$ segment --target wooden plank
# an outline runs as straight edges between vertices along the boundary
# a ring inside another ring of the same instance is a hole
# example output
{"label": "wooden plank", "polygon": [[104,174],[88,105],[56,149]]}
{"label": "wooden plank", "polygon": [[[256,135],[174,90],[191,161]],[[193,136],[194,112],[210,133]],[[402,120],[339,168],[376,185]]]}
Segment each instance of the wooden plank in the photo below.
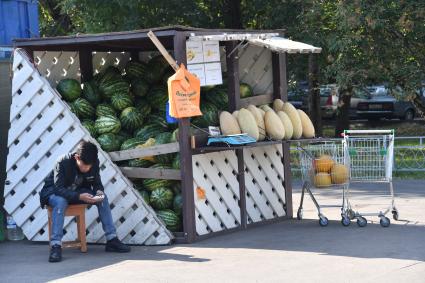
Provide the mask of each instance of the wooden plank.
{"label": "wooden plank", "polygon": [[240,149],[236,151],[238,162],[238,177],[239,189],[240,201],[239,199],[240,215],[241,221],[240,221],[242,228],[246,228],[247,226],[247,218],[246,201],[246,197],[245,176],[245,171],[244,160],[243,151],[244,150]]}
{"label": "wooden plank", "polygon": [[109,152],[109,155],[112,161],[119,161],[132,159],[150,156],[154,156],[163,154],[179,152],[180,151],[180,147],[178,142],[171,143],[158,145],[142,148],[138,148],[113,152]]}
{"label": "wooden plank", "polygon": [[92,50],[86,48],[84,49],[80,49],[78,54],[79,56],[79,60],[81,76],[81,82],[85,82],[91,80],[93,76],[93,71],[92,54]]}
{"label": "wooden plank", "polygon": [[226,62],[227,66],[228,86],[229,110],[231,112],[236,111],[234,110],[240,109],[240,102],[239,69],[238,54],[238,50],[235,50],[230,56],[230,52],[232,52],[237,45],[237,41],[228,41],[225,43],[226,49]]}
{"label": "wooden plank", "polygon": [[164,169],[146,168],[124,167],[119,167],[124,175],[125,175],[130,178],[149,178],[158,179],[177,180],[181,180],[181,174],[180,170],[170,169]]}
{"label": "wooden plank", "polygon": [[293,216],[292,189],[292,178],[290,164],[290,143],[286,142],[282,142],[283,151],[283,155],[284,173],[285,177],[284,179],[285,195],[285,199],[286,215],[288,218],[292,218]]}
{"label": "wooden plank", "polygon": [[274,98],[277,99],[277,98],[282,99],[285,103],[288,99],[287,94],[288,87],[287,84],[286,59],[286,54],[284,53],[277,53],[273,52],[272,55],[273,80],[273,90]]}
{"label": "wooden plank", "polygon": [[273,94],[271,93],[268,94],[260,95],[242,99],[240,101],[240,107],[246,107],[251,104],[254,105],[259,105],[268,104],[272,102],[273,102]]}

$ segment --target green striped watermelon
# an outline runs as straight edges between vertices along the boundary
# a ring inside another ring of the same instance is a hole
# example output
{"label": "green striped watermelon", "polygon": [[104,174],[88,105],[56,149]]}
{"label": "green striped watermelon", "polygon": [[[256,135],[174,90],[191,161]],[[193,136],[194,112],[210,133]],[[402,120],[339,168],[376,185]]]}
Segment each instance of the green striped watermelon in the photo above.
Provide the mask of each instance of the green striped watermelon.
{"label": "green striped watermelon", "polygon": [[144,139],[140,139],[142,138],[134,137],[136,138],[131,138],[124,141],[121,145],[121,150],[126,150],[135,148],[136,146],[144,144],[147,141]]}
{"label": "green striped watermelon", "polygon": [[107,68],[102,71],[102,72],[95,76],[95,82],[99,85],[105,82],[117,79],[121,79],[121,71],[117,68],[113,66],[108,66]]}
{"label": "green striped watermelon", "polygon": [[108,133],[114,133],[114,134],[119,132],[121,128],[121,123],[119,119],[113,116],[103,116],[96,119],[95,124],[96,130],[99,134]]}
{"label": "green striped watermelon", "polygon": [[253,91],[251,86],[245,83],[241,83],[240,86],[240,96],[241,98],[245,98],[253,96]]}
{"label": "green striped watermelon", "polygon": [[119,93],[122,94],[129,94],[129,87],[130,89],[129,83],[124,80],[122,77],[115,79],[107,81],[102,81],[100,85],[99,86],[100,91],[101,91],[105,98],[109,99],[114,95]]}
{"label": "green striped watermelon", "polygon": [[181,182],[176,182],[172,185],[172,189],[174,193],[174,194],[178,195],[176,194],[181,194]]}
{"label": "green striped watermelon", "polygon": [[[158,188],[163,187],[170,187],[173,185],[174,181],[172,180],[154,179],[144,179],[143,181],[143,185],[147,190],[152,191],[153,191]],[[150,168],[152,168],[151,166]]]}
{"label": "green striped watermelon", "polygon": [[150,124],[155,125],[162,128],[162,131],[166,131],[171,127],[172,127],[171,125],[167,123],[165,116],[165,115],[150,114],[148,119],[147,124]]}
{"label": "green striped watermelon", "polygon": [[173,203],[174,197],[173,192],[170,188],[160,187],[151,192],[150,199],[150,203],[153,208],[158,209],[168,209],[173,207]]}
{"label": "green striped watermelon", "polygon": [[[156,145],[171,143],[171,139],[172,133],[168,132],[164,132],[157,135],[155,138]],[[171,153],[167,154],[157,155],[154,157],[156,162],[162,164],[169,164],[172,162],[173,158],[173,154]]]}
{"label": "green striped watermelon", "polygon": [[70,102],[74,101],[75,100],[80,97],[81,93],[81,86],[79,82],[77,80],[73,79],[62,79],[58,84],[56,88],[61,95],[64,99],[65,101]]}
{"label": "green striped watermelon", "polygon": [[116,134],[116,136],[120,143],[121,144],[125,141],[131,138],[132,136],[130,134],[123,130],[120,131],[120,132]]}
{"label": "green striped watermelon", "polygon": [[128,76],[131,80],[138,79],[140,79],[144,77],[147,71],[147,67],[145,63],[136,61],[129,61],[125,67],[125,71]]}
{"label": "green striped watermelon", "polygon": [[163,77],[164,74],[170,67],[168,63],[162,55],[157,55],[159,56],[154,57],[148,62],[147,66],[147,70],[148,70],[145,76],[145,80],[146,79],[148,83],[153,84],[160,82]]}
{"label": "green striped watermelon", "polygon": [[103,150],[107,151],[108,152],[112,151],[116,151],[120,149],[120,145],[115,135],[110,133],[105,133],[107,134],[103,134],[98,137],[97,140],[101,146]]}
{"label": "green striped watermelon", "polygon": [[149,116],[151,112],[151,106],[145,101],[147,100],[137,100],[135,106],[142,114],[145,117]]}
{"label": "green striped watermelon", "polygon": [[115,93],[111,98],[111,103],[114,108],[119,111],[121,111],[128,107],[133,106],[133,101],[132,97],[128,94],[122,93]]}
{"label": "green striped watermelon", "polygon": [[165,111],[165,106],[168,100],[168,91],[166,87],[161,85],[154,85],[149,91],[147,98],[152,108],[161,110]]}
{"label": "green striped watermelon", "polygon": [[209,126],[215,126],[219,125],[218,113],[218,109],[213,104],[206,103],[202,104],[201,103],[201,108],[202,116],[199,116],[193,119],[193,124],[194,124],[199,127],[203,128],[207,128]]}
{"label": "green striped watermelon", "polygon": [[144,117],[140,111],[137,108],[133,107],[126,107],[122,112],[120,116],[120,119],[123,127],[128,130],[132,132],[136,129],[142,126]]}
{"label": "green striped watermelon", "polygon": [[138,167],[147,168],[152,165],[152,162],[142,159],[137,158],[135,159],[129,160],[128,165],[130,167]]}
{"label": "green striped watermelon", "polygon": [[139,190],[139,192],[146,204],[150,205],[150,193],[148,191],[144,190]]}
{"label": "green striped watermelon", "polygon": [[210,90],[203,96],[202,95],[203,100],[201,104],[202,105],[206,103],[207,104],[213,104],[217,109],[222,110],[227,110],[228,108],[228,94],[226,89],[223,89],[218,87],[214,87],[214,88]]}
{"label": "green striped watermelon", "polygon": [[97,137],[97,133],[95,125],[95,122],[91,120],[84,120],[83,119],[82,124],[89,132],[91,136],[95,138]]}
{"label": "green striped watermelon", "polygon": [[148,92],[149,88],[149,85],[145,82],[141,80],[138,80],[134,81],[134,79],[131,83],[131,89],[133,94],[138,97],[145,97]]}
{"label": "green striped watermelon", "polygon": [[180,169],[180,154],[178,153],[176,154],[175,155],[172,162],[172,168],[177,170]]}
{"label": "green striped watermelon", "polygon": [[90,82],[85,82],[83,86],[82,96],[88,101],[95,107],[101,102],[101,96],[97,86],[94,81],[88,81]]}
{"label": "green striped watermelon", "polygon": [[183,202],[182,195],[180,194],[176,194],[173,201],[173,207],[174,213],[175,211],[177,215],[182,215]]}
{"label": "green striped watermelon", "polygon": [[177,214],[173,211],[169,209],[165,209],[167,210],[160,210],[156,211],[156,215],[163,221],[167,228],[168,229],[173,232],[177,232],[181,230],[182,226],[181,224],[181,220]]}
{"label": "green striped watermelon", "polygon": [[95,115],[95,110],[93,107],[86,99],[82,98],[78,98],[73,102],[72,103],[74,106],[75,111],[77,111],[77,116],[83,119],[89,119],[94,117]]}
{"label": "green striped watermelon", "polygon": [[96,115],[97,117],[108,116],[115,116],[117,115],[116,112],[112,106],[111,106],[107,104],[104,103],[97,105],[96,110]]}
{"label": "green striped watermelon", "polygon": [[160,133],[163,132],[163,128],[157,125],[153,124],[149,124],[140,129],[135,132],[135,136],[141,139],[146,141],[147,140],[154,137]]}

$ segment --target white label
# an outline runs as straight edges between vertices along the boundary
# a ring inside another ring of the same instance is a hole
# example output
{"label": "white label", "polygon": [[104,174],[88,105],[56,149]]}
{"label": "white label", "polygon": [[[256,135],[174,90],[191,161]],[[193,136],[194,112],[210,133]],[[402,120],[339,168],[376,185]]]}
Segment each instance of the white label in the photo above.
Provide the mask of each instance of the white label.
{"label": "white label", "polygon": [[211,62],[215,62],[220,61],[220,56],[219,41],[204,41],[203,44],[203,50],[204,62],[206,63]]}
{"label": "white label", "polygon": [[186,45],[187,65],[191,64],[202,63],[204,62],[203,53],[203,49],[202,42],[192,41],[188,41],[187,40]]}
{"label": "white label", "polygon": [[212,136],[219,136],[221,135],[220,128],[215,126],[209,126],[209,135]]}
{"label": "white label", "polygon": [[200,82],[200,85],[203,86],[205,85],[205,73],[204,64],[192,64],[194,65],[189,65],[187,66],[187,70],[194,75],[199,78]]}
{"label": "white label", "polygon": [[222,78],[221,63],[219,62],[215,62],[217,63],[211,63],[205,64],[205,85],[217,85],[222,84]]}

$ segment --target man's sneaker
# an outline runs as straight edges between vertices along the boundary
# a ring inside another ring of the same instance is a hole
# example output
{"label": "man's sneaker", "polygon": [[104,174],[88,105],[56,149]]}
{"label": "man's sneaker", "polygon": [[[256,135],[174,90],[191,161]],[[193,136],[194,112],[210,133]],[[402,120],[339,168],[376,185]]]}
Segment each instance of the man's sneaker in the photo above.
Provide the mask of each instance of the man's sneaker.
{"label": "man's sneaker", "polygon": [[112,239],[108,241],[107,241],[105,249],[106,252],[114,252],[123,253],[130,252],[130,247],[124,244],[116,237]]}
{"label": "man's sneaker", "polygon": [[52,246],[50,251],[49,262],[60,262],[62,259],[62,250],[61,246],[56,244]]}

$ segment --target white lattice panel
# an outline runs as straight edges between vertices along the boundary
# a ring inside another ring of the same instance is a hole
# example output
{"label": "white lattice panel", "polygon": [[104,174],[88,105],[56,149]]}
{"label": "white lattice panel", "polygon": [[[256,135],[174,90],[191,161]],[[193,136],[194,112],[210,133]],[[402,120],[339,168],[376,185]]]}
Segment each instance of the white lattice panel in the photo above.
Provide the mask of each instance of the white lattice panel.
{"label": "white lattice panel", "polygon": [[81,76],[78,52],[62,51],[55,52],[49,51],[35,51],[34,54],[34,62],[40,72],[49,82],[52,87],[56,87],[57,83],[61,80],[65,78],[72,78],[76,79],[80,81]]}
{"label": "white lattice panel", "polygon": [[285,189],[283,184],[284,176],[284,172],[282,158],[282,149],[281,145],[273,145],[271,146],[257,147],[244,149],[245,175],[246,195],[247,205],[248,223],[252,223],[284,216],[286,215],[284,206],[285,202]]}
{"label": "white lattice panel", "polygon": [[[240,210],[238,202],[239,200],[239,184],[237,178],[237,159],[234,151],[224,151],[226,152],[212,153],[193,156],[193,169],[196,223],[196,231],[198,235],[204,235],[212,232],[216,232],[240,226]],[[205,198],[198,198],[197,191],[198,187],[202,188],[205,192]]]}
{"label": "white lattice panel", "polygon": [[122,70],[130,59],[130,53],[126,52],[93,52],[92,55],[93,71],[94,73],[98,73],[105,69],[107,67],[112,65]]}
{"label": "white lattice panel", "polygon": [[[47,216],[47,211],[40,208],[38,193],[41,189],[45,178],[54,167],[56,158],[60,155],[74,150],[79,141],[83,139],[96,142],[80,123],[78,119],[70,110],[67,104],[62,101],[56,91],[50,86],[48,81],[35,69],[29,60],[21,51],[17,50],[14,55],[13,67],[14,75],[12,88],[11,125],[8,138],[7,179],[11,183],[5,187],[5,210],[11,214],[28,239],[38,241],[48,241]],[[168,244],[172,238],[171,234],[157,217],[151,208],[147,206],[131,183],[121,172],[105,152],[99,150],[101,176],[110,204],[118,235],[125,243],[136,244]],[[87,242],[98,243],[105,242],[104,234],[98,217],[97,208],[93,206],[88,209],[86,214],[87,234]],[[66,218],[64,229],[66,233],[63,240],[73,240],[76,236],[76,224],[72,218]]]}

